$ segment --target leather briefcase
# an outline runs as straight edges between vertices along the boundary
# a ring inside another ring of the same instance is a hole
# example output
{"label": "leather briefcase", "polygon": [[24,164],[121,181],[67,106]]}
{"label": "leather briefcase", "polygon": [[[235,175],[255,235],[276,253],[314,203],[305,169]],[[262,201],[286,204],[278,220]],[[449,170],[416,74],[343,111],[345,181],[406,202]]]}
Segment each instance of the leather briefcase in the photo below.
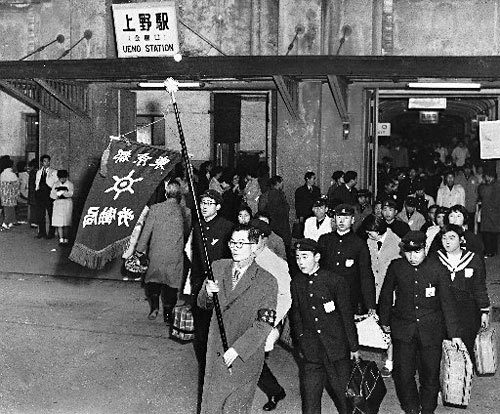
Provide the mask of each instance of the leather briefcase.
{"label": "leather briefcase", "polygon": [[378,414],[381,403],[387,392],[385,384],[376,363],[372,361],[359,360],[353,362],[352,372],[347,386],[346,393],[348,404],[349,412],[353,414]]}
{"label": "leather briefcase", "polygon": [[481,329],[475,339],[474,350],[477,374],[482,375],[495,374],[497,367],[497,344],[495,334],[495,330],[492,326],[488,328]]}

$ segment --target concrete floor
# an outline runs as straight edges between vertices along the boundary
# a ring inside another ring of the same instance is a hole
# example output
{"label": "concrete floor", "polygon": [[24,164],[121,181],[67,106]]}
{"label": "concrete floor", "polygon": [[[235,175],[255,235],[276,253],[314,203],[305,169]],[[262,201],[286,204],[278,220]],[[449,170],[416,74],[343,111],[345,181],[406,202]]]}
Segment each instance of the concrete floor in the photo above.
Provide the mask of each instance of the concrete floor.
{"label": "concrete floor", "polygon": [[[170,340],[161,319],[150,321],[146,320],[147,304],[138,283],[121,281],[118,264],[112,264],[103,271],[93,273],[67,261],[67,250],[60,250],[55,241],[34,240],[32,231],[21,225],[9,232],[0,232],[0,313],[0,413],[32,414],[50,413],[73,414],[124,414],[157,412],[174,414],[195,413],[196,401],[196,361],[191,343],[181,344]],[[300,413],[300,401],[297,365],[289,352],[279,347],[271,355],[269,365],[286,390],[288,397],[279,404],[276,413]],[[444,407],[440,404],[436,414],[452,413],[467,414],[500,413],[500,375],[492,377],[474,378],[471,405],[466,409]],[[494,303],[498,305],[500,288],[498,271],[500,260],[491,258],[488,264],[490,294]],[[379,412],[390,414],[401,413],[394,391],[393,381],[389,379],[385,381],[389,391]],[[262,413],[261,408],[267,398],[258,390],[251,413]],[[323,399],[323,413],[337,412],[326,393]],[[363,358],[381,361],[381,354],[364,351]]]}

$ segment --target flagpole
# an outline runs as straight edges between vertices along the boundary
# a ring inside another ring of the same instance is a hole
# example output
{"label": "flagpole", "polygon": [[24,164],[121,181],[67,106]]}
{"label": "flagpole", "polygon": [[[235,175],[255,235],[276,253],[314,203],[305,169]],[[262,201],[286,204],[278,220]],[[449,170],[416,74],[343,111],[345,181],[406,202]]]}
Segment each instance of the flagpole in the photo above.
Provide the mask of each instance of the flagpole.
{"label": "flagpole", "polygon": [[[201,214],[198,200],[195,189],[192,165],[188,153],[178,108],[175,98],[175,93],[178,89],[178,84],[174,79],[170,78],[164,82],[167,91],[170,95],[175,115],[180,139],[181,149],[181,153],[187,171],[189,187],[193,197],[195,211],[201,234],[206,276],[209,280],[215,281],[206,246],[206,240],[202,225],[201,224]],[[213,293],[213,301],[224,352],[229,349],[219,300],[217,293]],[[229,366],[229,370],[231,373],[231,366]]]}

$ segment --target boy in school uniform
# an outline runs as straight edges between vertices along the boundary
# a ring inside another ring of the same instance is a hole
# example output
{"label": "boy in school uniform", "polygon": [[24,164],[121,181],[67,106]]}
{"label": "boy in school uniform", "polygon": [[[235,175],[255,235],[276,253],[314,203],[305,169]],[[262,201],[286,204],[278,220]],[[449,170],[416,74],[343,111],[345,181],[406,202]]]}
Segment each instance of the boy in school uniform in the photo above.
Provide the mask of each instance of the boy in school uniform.
{"label": "boy in school uniform", "polygon": [[359,359],[358,340],[347,282],[343,277],[320,267],[320,245],[312,239],[301,239],[296,244],[296,260],[301,273],[292,279],[291,287],[292,299],[292,319],[296,343],[304,363],[301,379],[302,387],[302,412],[306,414],[320,413],[323,390],[328,382],[334,393],[339,414],[349,413],[345,393],[351,370],[351,358]]}

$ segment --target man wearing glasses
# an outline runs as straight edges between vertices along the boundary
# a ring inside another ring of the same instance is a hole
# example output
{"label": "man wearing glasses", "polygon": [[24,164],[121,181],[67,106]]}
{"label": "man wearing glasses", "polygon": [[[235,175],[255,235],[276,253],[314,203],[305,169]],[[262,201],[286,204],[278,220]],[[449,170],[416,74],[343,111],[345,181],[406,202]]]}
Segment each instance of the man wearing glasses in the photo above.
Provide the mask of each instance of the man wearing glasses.
{"label": "man wearing glasses", "polygon": [[205,368],[208,334],[212,313],[212,309],[202,309],[197,306],[196,299],[203,283],[206,277],[206,264],[204,258],[203,244],[199,226],[201,224],[206,240],[206,247],[210,263],[216,260],[230,257],[228,243],[233,223],[218,215],[222,201],[222,197],[217,191],[208,189],[204,192],[200,199],[200,209],[202,217],[201,223],[195,222],[193,230],[193,250],[191,272],[191,278],[193,301],[192,311],[193,315],[195,332],[194,347],[199,366],[199,396],[203,387],[203,380]]}
{"label": "man wearing glasses", "polygon": [[266,339],[273,328],[276,320],[276,311],[278,288],[276,279],[255,263],[254,258],[261,231],[247,225],[239,225],[233,231],[228,245],[231,251],[232,260],[224,259],[213,262],[213,270],[215,281],[206,280],[197,298],[198,306],[204,309],[213,309],[213,294],[217,292],[221,308],[229,349],[224,351],[216,318],[212,319],[209,332],[207,358],[201,408],[201,414],[226,413],[250,413],[254,396],[264,361],[264,347]]}

